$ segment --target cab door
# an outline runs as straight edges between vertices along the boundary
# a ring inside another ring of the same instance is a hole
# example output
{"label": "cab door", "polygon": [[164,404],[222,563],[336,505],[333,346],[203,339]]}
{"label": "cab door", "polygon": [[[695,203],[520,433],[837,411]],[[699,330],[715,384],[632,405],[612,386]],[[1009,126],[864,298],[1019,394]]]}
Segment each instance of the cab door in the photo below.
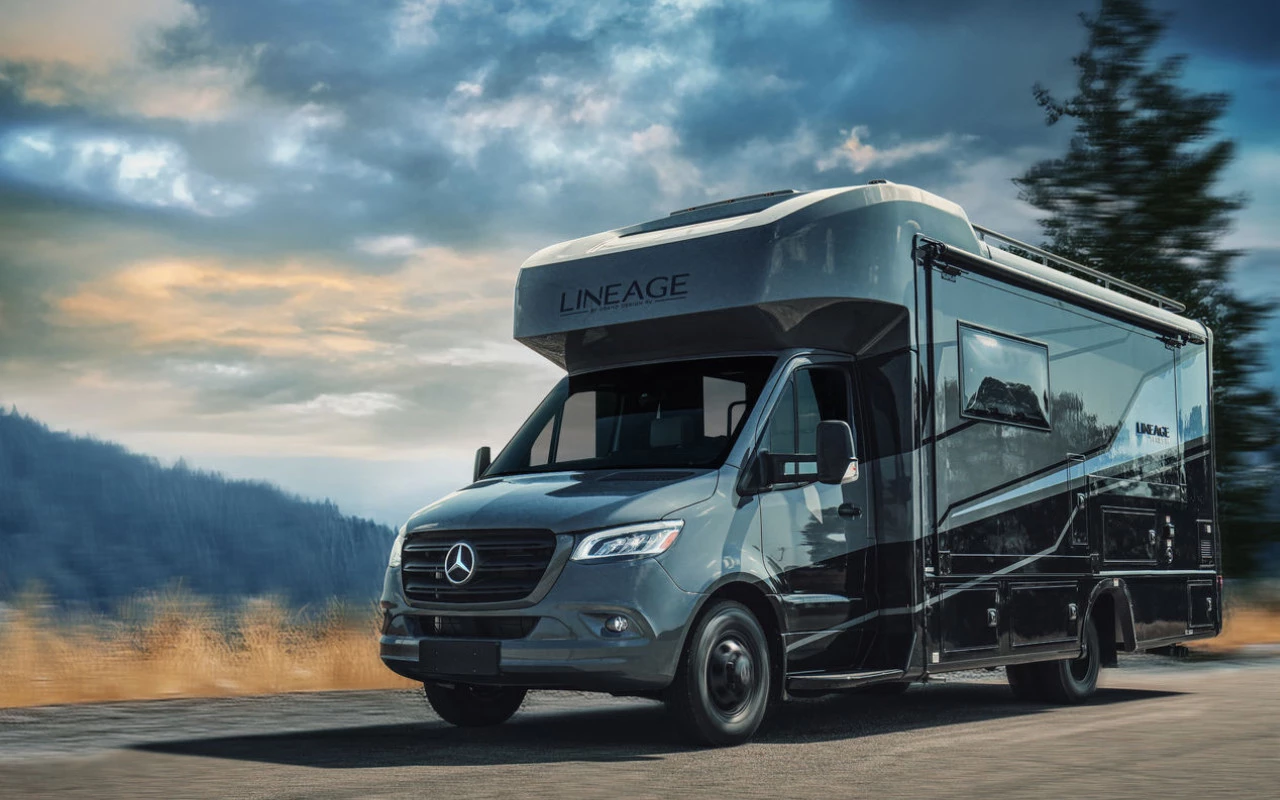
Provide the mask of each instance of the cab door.
{"label": "cab door", "polygon": [[850,424],[857,442],[850,363],[830,362],[804,364],[792,372],[768,418],[758,447],[774,456],[800,456],[798,465],[784,457],[782,474],[772,475],[770,488],[760,495],[762,551],[768,568],[775,580],[785,616],[789,671],[835,669],[853,666],[857,660],[862,633],[858,623],[870,611],[866,591],[872,541],[867,492],[868,480],[860,465],[849,472],[841,485],[824,485],[805,475],[804,459],[815,455],[818,422],[836,419]]}

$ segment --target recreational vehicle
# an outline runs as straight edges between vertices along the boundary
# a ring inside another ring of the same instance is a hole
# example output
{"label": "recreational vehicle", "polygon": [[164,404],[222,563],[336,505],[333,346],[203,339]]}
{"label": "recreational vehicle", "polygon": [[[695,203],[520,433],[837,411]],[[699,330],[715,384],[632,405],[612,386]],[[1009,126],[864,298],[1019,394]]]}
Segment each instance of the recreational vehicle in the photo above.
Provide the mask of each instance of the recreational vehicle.
{"label": "recreational vehicle", "polygon": [[960,206],[914,187],[879,181],[860,187],[756,195],[674,212],[671,216],[554,245],[531,256],[518,273],[514,336],[566,373],[495,458],[479,449],[472,483],[416,512],[399,531],[384,578],[381,656],[388,668],[422,683],[439,716],[458,725],[497,724],[514,714],[529,689],[563,688],[662,698],[690,736],[709,745],[741,743],[757,730],[771,701],[848,690],[895,692],[940,672],[1002,666],[1017,697],[1039,702],[1082,703],[1118,654],[1214,636],[1221,627],[1221,586],[1211,420],[1211,332],[1174,301],[970,223]]}

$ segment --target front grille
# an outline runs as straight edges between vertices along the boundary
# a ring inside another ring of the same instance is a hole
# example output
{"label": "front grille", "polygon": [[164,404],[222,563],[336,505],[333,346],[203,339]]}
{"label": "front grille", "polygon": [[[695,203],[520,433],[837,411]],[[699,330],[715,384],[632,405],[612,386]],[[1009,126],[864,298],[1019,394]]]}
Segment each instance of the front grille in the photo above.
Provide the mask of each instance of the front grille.
{"label": "front grille", "polygon": [[[519,601],[528,596],[540,582],[555,551],[556,538],[549,530],[491,530],[487,531],[426,531],[408,534],[402,549],[402,580],[406,597],[412,601],[435,603],[478,603]],[[445,574],[445,558],[450,548],[463,541],[473,548],[476,556],[472,578],[460,585],[450,582]]]}
{"label": "front grille", "polygon": [[1211,539],[1202,539],[1200,543],[1200,558],[1202,563],[1211,564],[1213,561],[1213,543]]}
{"label": "front grille", "polygon": [[425,637],[456,638],[475,638],[508,640],[526,638],[541,618],[532,616],[424,616],[414,618],[416,625],[415,635]]}

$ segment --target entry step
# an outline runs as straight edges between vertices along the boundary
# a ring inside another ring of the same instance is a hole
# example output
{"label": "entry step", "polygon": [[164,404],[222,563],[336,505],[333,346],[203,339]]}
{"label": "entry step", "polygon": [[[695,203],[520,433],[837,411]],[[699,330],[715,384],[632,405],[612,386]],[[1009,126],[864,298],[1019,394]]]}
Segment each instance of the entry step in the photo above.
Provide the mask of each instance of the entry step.
{"label": "entry step", "polygon": [[854,688],[861,686],[894,681],[905,679],[905,671],[900,669],[886,670],[798,675],[788,676],[787,687],[789,691],[831,691]]}

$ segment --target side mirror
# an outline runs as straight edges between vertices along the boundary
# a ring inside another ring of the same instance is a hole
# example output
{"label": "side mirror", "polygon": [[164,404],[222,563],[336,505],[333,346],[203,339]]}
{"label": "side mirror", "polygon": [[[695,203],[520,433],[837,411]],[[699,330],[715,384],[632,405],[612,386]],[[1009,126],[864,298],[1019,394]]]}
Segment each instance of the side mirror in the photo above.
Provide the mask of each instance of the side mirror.
{"label": "side mirror", "polygon": [[[817,479],[820,483],[838,485],[845,481],[851,467],[855,467],[857,462],[851,428],[847,422],[835,420],[819,421],[816,432],[816,443]],[[856,470],[852,473],[856,478]]]}
{"label": "side mirror", "polygon": [[476,453],[473,468],[473,482],[478,481],[482,478],[484,473],[489,467],[491,463],[491,451],[489,446],[479,447]]}

